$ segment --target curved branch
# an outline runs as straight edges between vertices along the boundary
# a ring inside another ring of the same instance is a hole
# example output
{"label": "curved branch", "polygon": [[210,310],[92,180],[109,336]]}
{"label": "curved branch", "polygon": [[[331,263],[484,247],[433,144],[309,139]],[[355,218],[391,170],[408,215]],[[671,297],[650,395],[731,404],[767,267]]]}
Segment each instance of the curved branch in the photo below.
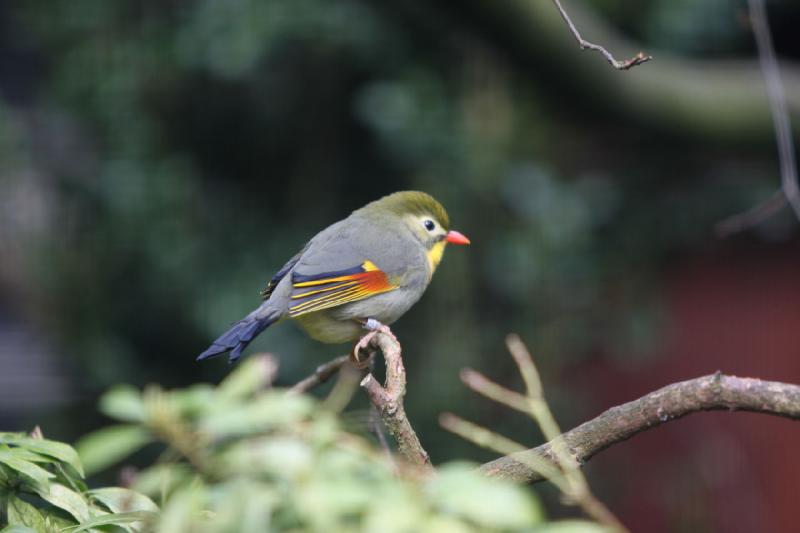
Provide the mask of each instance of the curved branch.
{"label": "curved branch", "polygon": [[405,413],[403,401],[406,390],[406,374],[401,355],[401,346],[388,327],[382,325],[380,329],[370,332],[356,345],[355,352],[361,347],[380,349],[386,364],[386,383],[382,386],[370,372],[361,382],[361,386],[366,392],[381,417],[389,432],[397,442],[398,450],[403,457],[411,463],[426,468],[431,468],[429,455],[422,446]]}
{"label": "curved branch", "polygon": [[[638,433],[695,412],[715,410],[746,411],[776,415],[796,420],[800,419],[800,386],[791,384],[725,375],[718,373],[672,384],[650,393],[636,400],[609,409],[597,417],[563,434],[569,452],[579,464],[583,464],[601,451]],[[555,455],[549,442],[536,448],[494,460],[479,468],[485,475],[530,483],[542,481],[543,477],[525,465],[531,463],[525,456],[543,458],[555,462]]]}

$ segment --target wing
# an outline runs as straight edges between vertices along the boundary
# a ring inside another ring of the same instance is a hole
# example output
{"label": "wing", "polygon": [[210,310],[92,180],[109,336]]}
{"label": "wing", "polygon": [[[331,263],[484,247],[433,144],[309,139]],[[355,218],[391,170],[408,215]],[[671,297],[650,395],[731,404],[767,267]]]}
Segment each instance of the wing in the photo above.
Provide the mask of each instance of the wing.
{"label": "wing", "polygon": [[304,275],[297,272],[292,272],[292,281],[293,291],[289,308],[289,317],[295,317],[308,313],[330,308],[393,290],[397,289],[399,285],[392,283],[387,275],[370,260],[365,260],[358,266],[341,270],[308,275]]}
{"label": "wing", "polygon": [[270,280],[265,288],[260,293],[263,300],[268,300],[279,283],[285,276],[297,263],[303,254],[309,246],[307,243],[304,248],[289,260]]}

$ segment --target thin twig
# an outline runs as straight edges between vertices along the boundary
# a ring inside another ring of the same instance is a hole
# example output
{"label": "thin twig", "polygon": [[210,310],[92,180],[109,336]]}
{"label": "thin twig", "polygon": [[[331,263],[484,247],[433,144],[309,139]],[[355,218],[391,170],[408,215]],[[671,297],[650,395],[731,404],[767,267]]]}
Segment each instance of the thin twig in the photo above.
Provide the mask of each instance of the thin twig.
{"label": "thin twig", "polygon": [[715,232],[719,238],[724,238],[749,228],[757,225],[778,212],[786,205],[787,201],[783,189],[778,189],[768,198],[742,213],[736,214],[722,220],[715,225]]}
{"label": "thin twig", "polygon": [[470,368],[463,368],[459,375],[463,383],[472,390],[492,400],[529,415],[531,414],[529,403],[525,396],[504,387],[492,381],[482,374]]}
{"label": "thin twig", "polygon": [[287,392],[289,394],[299,394],[307,392],[320,385],[328,381],[335,373],[339,371],[342,366],[347,363],[350,357],[349,355],[342,355],[316,368],[313,374],[305,378],[290,388]]}
{"label": "thin twig", "polygon": [[368,424],[369,430],[376,438],[381,448],[389,460],[392,460],[392,456],[391,449],[388,442],[381,417],[376,407],[372,405],[369,412],[369,417]]}
{"label": "thin twig", "polygon": [[788,202],[794,211],[796,216],[800,219],[800,191],[797,180],[797,169],[791,129],[780,71],[774,49],[765,6],[764,0],[749,0],[749,8],[751,21],[756,40],[760,64],[767,88],[778,147],[780,163],[782,188]]}
{"label": "thin twig", "polygon": [[439,418],[439,422],[440,426],[457,435],[482,447],[493,449],[501,453],[510,454],[514,454],[526,451],[524,446],[510,439],[478,425],[468,421],[452,413],[442,413]]}
{"label": "thin twig", "polygon": [[522,395],[493,382],[481,374],[471,369],[463,369],[460,375],[463,382],[477,392],[493,400],[530,415],[539,426],[545,436],[551,443],[552,454],[549,458],[521,452],[522,445],[479,425],[474,424],[449,413],[444,413],[439,420],[442,427],[479,446],[503,453],[525,463],[526,467],[554,483],[568,500],[581,507],[587,515],[616,532],[627,532],[626,528],[607,507],[593,495],[576,459],[567,445],[544,397],[541,379],[532,357],[519,336],[513,334],[506,337],[507,347],[518,367],[526,386],[526,396]]}
{"label": "thin twig", "polygon": [[[451,413],[442,413],[439,418],[439,425],[445,429],[478,446],[508,455],[521,456],[526,447],[487,428],[465,420]],[[524,460],[531,460],[526,464],[529,468],[538,472],[557,486],[563,492],[567,492],[569,488],[560,468],[555,462],[545,458],[525,455]]]}
{"label": "thin twig", "polygon": [[578,30],[567,13],[562,6],[559,0],[553,0],[561,16],[568,26],[582,50],[587,49],[600,52],[613,67],[618,70],[627,70],[647,62],[653,59],[653,57],[645,54],[641,51],[633,57],[622,61],[615,59],[613,55],[602,46],[590,42],[583,39]]}
{"label": "thin twig", "polygon": [[[561,431],[545,399],[543,387],[538,370],[528,349],[518,335],[512,333],[506,337],[507,347],[518,367],[525,383],[527,391],[527,396],[532,416],[548,440],[566,480],[566,490],[559,485],[562,491],[596,521],[618,532],[627,532],[626,528],[612,512],[593,494],[576,458],[561,435]],[[537,470],[549,479],[554,480],[543,470]]]}
{"label": "thin twig", "polygon": [[748,0],[750,19],[757,47],[760,66],[766,87],[778,150],[781,179],[781,188],[768,199],[745,212],[728,218],[717,224],[716,231],[719,236],[724,237],[756,225],[773,215],[788,203],[799,220],[800,218],[800,190],[798,183],[796,158],[793,138],[783,85],[770,30],[764,0]]}
{"label": "thin twig", "polygon": [[339,371],[338,378],[330,392],[323,402],[322,406],[336,413],[340,413],[345,409],[352,399],[358,389],[360,381],[364,374],[364,370],[349,362],[340,367]]}
{"label": "thin twig", "polygon": [[[800,385],[731,376],[719,373],[669,385],[631,402],[611,408],[597,417],[561,435],[572,455],[580,464],[584,464],[596,454],[643,431],[695,412],[715,410],[759,412],[800,420]],[[531,483],[542,481],[545,477],[526,466],[525,455],[543,457],[551,461],[556,460],[551,443],[547,443],[516,456],[509,455],[485,464],[480,469],[487,475]]]}

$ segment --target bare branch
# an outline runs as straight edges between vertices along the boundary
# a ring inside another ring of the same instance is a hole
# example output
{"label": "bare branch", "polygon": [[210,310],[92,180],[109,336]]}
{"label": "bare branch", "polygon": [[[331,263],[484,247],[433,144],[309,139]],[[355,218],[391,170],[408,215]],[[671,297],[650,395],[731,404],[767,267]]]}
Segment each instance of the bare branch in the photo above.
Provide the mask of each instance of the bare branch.
{"label": "bare branch", "polygon": [[[442,413],[439,418],[440,426],[449,431],[479,446],[496,450],[502,453],[511,454],[519,453],[525,451],[525,447],[518,443],[510,439],[483,427],[470,422],[452,413]],[[542,466],[550,469],[556,476],[558,472],[554,469],[552,465],[540,460]]]}
{"label": "bare branch", "polygon": [[786,101],[778,65],[768,22],[764,0],[749,0],[750,17],[757,45],[759,60],[767,88],[778,147],[780,162],[782,188],[788,202],[800,220],[800,189],[798,188],[796,163],[792,135]]}
{"label": "bare branch", "polygon": [[470,389],[492,400],[529,415],[531,414],[529,403],[526,397],[514,391],[508,389],[492,381],[482,374],[470,368],[463,368],[459,375],[462,382]]}
{"label": "bare branch", "polygon": [[382,325],[381,329],[368,333],[357,346],[356,350],[363,345],[378,348],[383,355],[386,365],[386,383],[382,386],[370,372],[361,382],[361,387],[365,389],[371,401],[378,411],[389,432],[396,440],[400,454],[411,463],[430,469],[431,465],[429,456],[422,446],[406,415],[403,403],[406,387],[406,375],[402,359],[400,344],[387,327]]}
{"label": "bare branch", "polygon": [[337,413],[341,413],[348,405],[359,388],[359,383],[365,372],[365,370],[351,363],[346,363],[340,367],[338,378],[329,394],[325,399],[322,404],[325,408]]}
{"label": "bare branch", "polygon": [[633,57],[622,61],[615,59],[613,55],[602,46],[590,42],[583,39],[576,27],[562,6],[559,0],[553,0],[561,16],[568,26],[582,50],[587,49],[600,52],[613,67],[618,70],[628,70],[634,67],[652,60],[652,56],[645,54],[641,51]]}
{"label": "bare branch", "polygon": [[[769,414],[800,420],[800,386],[797,385],[724,375],[719,373],[672,384],[625,404],[611,408],[597,417],[561,435],[573,457],[582,465],[599,452],[638,433],[692,413],[712,410],[745,411]],[[544,477],[527,466],[526,456],[544,458],[556,463],[555,453],[550,442],[515,455],[506,456],[482,465],[480,469],[486,475],[531,483],[542,481]]]}
{"label": "bare branch", "polygon": [[715,232],[719,238],[724,238],[759,224],[779,211],[785,206],[787,202],[786,197],[782,189],[778,189],[768,198],[742,213],[736,214],[722,220],[715,225]]}
{"label": "bare branch", "polygon": [[778,150],[781,178],[781,188],[768,199],[745,212],[726,219],[717,224],[717,234],[723,237],[756,225],[776,213],[787,203],[800,220],[800,189],[798,183],[796,157],[787,104],[780,72],[771,36],[764,0],[748,0],[750,19],[758,51],[760,66],[766,87]]}
{"label": "bare branch", "polygon": [[313,374],[305,378],[290,388],[287,393],[290,394],[299,394],[307,392],[320,385],[326,382],[336,373],[341,369],[341,367],[349,361],[350,355],[342,355],[316,368]]}

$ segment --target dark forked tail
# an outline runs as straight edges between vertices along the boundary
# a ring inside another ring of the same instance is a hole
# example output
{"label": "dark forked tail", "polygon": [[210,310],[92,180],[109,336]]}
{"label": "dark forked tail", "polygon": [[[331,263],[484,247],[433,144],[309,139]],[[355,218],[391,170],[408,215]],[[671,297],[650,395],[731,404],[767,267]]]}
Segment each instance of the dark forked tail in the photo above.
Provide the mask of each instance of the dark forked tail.
{"label": "dark forked tail", "polygon": [[231,328],[214,341],[211,346],[196,358],[200,361],[220,355],[230,351],[229,358],[229,363],[233,363],[241,356],[242,352],[252,340],[270,325],[278,320],[279,314],[269,314],[265,316],[259,316],[261,309],[258,309],[243,319],[233,324]]}

